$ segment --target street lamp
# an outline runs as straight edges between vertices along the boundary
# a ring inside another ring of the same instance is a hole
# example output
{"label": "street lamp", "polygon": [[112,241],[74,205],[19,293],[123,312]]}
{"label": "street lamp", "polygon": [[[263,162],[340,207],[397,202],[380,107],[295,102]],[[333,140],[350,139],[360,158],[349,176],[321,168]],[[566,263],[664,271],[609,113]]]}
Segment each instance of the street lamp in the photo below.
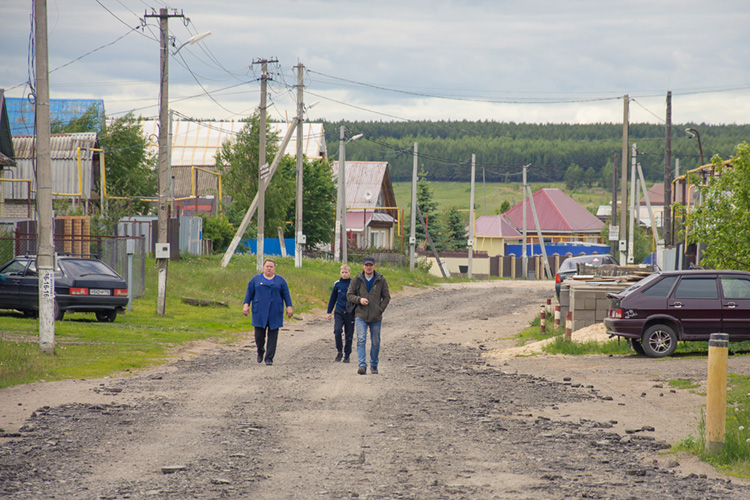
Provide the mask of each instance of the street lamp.
{"label": "street lamp", "polygon": [[703,152],[700,136],[700,135],[697,129],[693,128],[686,128],[685,131],[687,135],[691,138],[696,138],[697,136],[698,141],[701,160],[701,166],[705,165],[704,157]]}
{"label": "street lamp", "polygon": [[[364,134],[358,134],[346,140],[345,134],[347,129],[342,125],[340,129],[339,170],[338,168],[338,190],[335,234],[335,260],[347,263],[346,224],[346,203],[345,180],[345,163],[346,161],[345,148],[346,143],[362,138]],[[342,229],[343,231],[343,242],[342,239]]]}
{"label": "street lamp", "polygon": [[172,54],[174,56],[184,47],[187,45],[192,45],[205,38],[211,35],[213,33],[210,31],[206,32],[195,35],[179,46]]}

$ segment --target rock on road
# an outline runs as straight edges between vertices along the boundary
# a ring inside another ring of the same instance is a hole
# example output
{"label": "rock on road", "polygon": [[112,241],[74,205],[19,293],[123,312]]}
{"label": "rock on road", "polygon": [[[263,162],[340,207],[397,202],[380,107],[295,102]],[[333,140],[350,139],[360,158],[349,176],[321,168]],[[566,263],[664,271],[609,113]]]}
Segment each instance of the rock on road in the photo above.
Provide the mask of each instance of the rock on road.
{"label": "rock on road", "polygon": [[[659,413],[643,414],[638,432],[624,433],[616,416],[637,421],[629,406],[618,406],[612,385],[564,380],[564,372],[551,377],[547,358],[526,358],[521,369],[482,355],[527,324],[550,293],[551,283],[494,281],[396,293],[383,319],[380,375],[357,375],[356,352],[352,364],[336,363],[331,324],[320,310],[285,323],[274,365],[257,364],[252,334],[234,345],[208,344],[168,365],[124,378],[33,384],[0,391],[0,424],[6,437],[0,438],[0,499],[72,499],[538,499],[561,498],[738,499],[750,497],[750,484],[710,474],[686,473],[674,459],[660,455],[670,444],[661,439]],[[37,410],[18,419],[19,411]]]}

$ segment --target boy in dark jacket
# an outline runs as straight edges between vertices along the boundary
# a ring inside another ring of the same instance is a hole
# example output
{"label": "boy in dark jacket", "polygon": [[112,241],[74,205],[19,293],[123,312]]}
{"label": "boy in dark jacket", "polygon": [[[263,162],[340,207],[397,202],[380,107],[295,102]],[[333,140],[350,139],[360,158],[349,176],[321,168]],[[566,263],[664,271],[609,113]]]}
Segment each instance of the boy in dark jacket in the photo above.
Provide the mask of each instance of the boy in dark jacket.
{"label": "boy in dark jacket", "polygon": [[[336,348],[338,353],[334,361],[342,361],[342,354],[344,363],[349,363],[352,349],[352,344],[354,328],[354,316],[347,311],[347,292],[351,281],[350,274],[350,268],[347,264],[343,264],[340,269],[340,274],[341,278],[334,283],[333,288],[328,305],[328,320],[332,320],[332,311],[335,317],[334,324],[334,335]],[[342,329],[344,334],[344,338],[342,343]]]}

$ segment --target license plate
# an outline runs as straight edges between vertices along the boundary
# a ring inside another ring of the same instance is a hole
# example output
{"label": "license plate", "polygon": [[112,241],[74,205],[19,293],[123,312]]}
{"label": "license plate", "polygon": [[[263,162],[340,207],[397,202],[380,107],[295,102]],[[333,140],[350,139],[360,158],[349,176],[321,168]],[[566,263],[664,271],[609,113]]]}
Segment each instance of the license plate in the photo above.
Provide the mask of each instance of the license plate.
{"label": "license plate", "polygon": [[111,290],[107,289],[90,289],[89,291],[89,295],[97,295],[101,296],[106,295],[108,296],[111,295]]}

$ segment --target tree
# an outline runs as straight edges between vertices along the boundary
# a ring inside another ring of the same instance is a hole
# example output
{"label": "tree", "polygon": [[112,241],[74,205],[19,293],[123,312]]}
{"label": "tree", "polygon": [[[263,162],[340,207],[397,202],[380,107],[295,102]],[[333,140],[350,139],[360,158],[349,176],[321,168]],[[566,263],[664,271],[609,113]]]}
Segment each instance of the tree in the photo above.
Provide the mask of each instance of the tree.
{"label": "tree", "polygon": [[512,208],[511,202],[507,200],[503,200],[496,214],[497,215],[503,214]]}
{"label": "tree", "polygon": [[465,249],[467,242],[467,233],[463,219],[461,214],[456,206],[451,206],[443,215],[444,219],[443,223],[444,227],[445,235],[443,239],[445,240],[446,249],[452,251]]}
{"label": "tree", "polygon": [[[337,190],[334,180],[332,168],[327,160],[310,161],[304,158],[303,165],[303,232],[306,237],[306,246],[314,246],[320,243],[329,243],[333,237],[337,196]],[[282,161],[284,175],[296,183],[296,159],[286,155]],[[296,197],[288,208],[287,220],[292,222],[296,220]],[[295,237],[295,224],[286,224],[285,231],[285,237]]]}
{"label": "tree", "polygon": [[[418,175],[417,190],[417,205],[427,225],[436,248],[439,246],[439,235],[441,231],[440,217],[437,209],[438,205],[433,199],[433,195],[426,177],[428,173],[421,169]],[[425,233],[417,215],[416,217],[415,234],[417,245],[425,243]],[[410,224],[404,228],[410,235]]]}
{"label": "tree", "polygon": [[572,190],[582,184],[584,180],[584,171],[578,164],[572,163],[568,168],[564,176],[564,181],[567,189]]}
{"label": "tree", "polygon": [[[257,110],[240,131],[234,140],[224,142],[216,157],[216,168],[222,175],[222,181],[226,194],[232,197],[232,204],[226,215],[233,224],[239,225],[258,190],[259,134],[259,113]],[[283,169],[280,165],[281,175],[277,173],[267,187],[265,194],[265,220],[266,236],[277,237],[277,227],[286,225],[288,209],[294,203],[294,178],[283,174]],[[278,136],[266,129],[266,159],[270,165],[278,150]],[[250,225],[245,234],[252,234]]]}
{"label": "tree", "polygon": [[746,141],[736,147],[735,154],[728,163],[724,163],[720,157],[716,156],[711,160],[716,170],[705,186],[699,188],[701,204],[687,214],[688,240],[694,243],[704,243],[705,247],[701,263],[708,267],[719,269],[746,270],[750,269],[750,247],[747,243],[750,239],[750,146]]}
{"label": "tree", "polygon": [[105,124],[99,136],[99,141],[105,153],[107,192],[109,196],[154,196],[157,191],[157,179],[155,167],[156,158],[147,155],[147,141],[144,135],[139,120],[130,113],[122,117],[114,119],[109,125]]}

